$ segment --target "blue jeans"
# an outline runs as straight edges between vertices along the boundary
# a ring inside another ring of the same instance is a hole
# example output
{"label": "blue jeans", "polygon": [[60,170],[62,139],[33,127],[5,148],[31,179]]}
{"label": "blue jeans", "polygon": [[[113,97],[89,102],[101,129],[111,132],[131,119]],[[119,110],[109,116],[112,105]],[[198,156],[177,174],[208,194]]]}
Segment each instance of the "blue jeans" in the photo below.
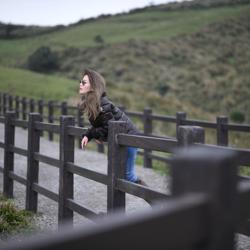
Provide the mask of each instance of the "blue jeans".
{"label": "blue jeans", "polygon": [[135,173],[135,162],[137,154],[137,148],[132,147],[128,147],[127,150],[127,154],[126,171],[126,179],[129,181],[134,182],[138,179],[136,174]]}

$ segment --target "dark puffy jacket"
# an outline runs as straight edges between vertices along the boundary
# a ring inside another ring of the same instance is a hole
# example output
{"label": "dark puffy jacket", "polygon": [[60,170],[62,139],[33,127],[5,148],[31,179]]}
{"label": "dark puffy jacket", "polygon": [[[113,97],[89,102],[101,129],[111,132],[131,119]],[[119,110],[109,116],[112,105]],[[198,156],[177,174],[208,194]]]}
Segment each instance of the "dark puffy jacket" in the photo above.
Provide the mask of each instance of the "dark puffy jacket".
{"label": "dark puffy jacket", "polygon": [[141,133],[138,130],[126,114],[117,107],[110,101],[108,99],[106,95],[107,94],[103,94],[101,98],[101,112],[100,112],[95,120],[90,118],[89,121],[91,125],[92,125],[82,137],[87,136],[89,141],[94,138],[103,141],[107,141],[108,133],[108,122],[111,121],[125,121],[126,123],[126,133],[131,134],[137,134]]}

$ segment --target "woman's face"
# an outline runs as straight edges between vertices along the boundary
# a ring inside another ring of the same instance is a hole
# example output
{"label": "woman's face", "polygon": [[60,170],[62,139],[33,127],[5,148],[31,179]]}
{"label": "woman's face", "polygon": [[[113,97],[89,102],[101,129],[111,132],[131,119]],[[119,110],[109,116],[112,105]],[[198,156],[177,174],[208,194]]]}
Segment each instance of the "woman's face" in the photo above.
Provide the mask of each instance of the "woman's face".
{"label": "woman's face", "polygon": [[84,75],[82,80],[80,81],[79,90],[79,94],[85,94],[89,92],[91,89],[92,91],[92,89],[89,79],[88,75]]}

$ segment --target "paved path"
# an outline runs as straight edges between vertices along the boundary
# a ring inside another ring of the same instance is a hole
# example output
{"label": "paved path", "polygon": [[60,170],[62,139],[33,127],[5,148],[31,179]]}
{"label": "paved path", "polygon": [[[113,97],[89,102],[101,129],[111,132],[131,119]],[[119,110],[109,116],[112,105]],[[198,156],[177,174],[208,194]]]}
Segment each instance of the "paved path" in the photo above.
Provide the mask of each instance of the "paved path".
{"label": "paved path", "polygon": [[[76,175],[74,175],[74,199],[81,204],[89,208],[97,213],[106,212],[107,202],[107,191],[105,185],[87,179]],[[42,230],[57,230],[57,212],[58,208],[57,203],[39,194],[38,199],[38,215],[35,220],[36,225]],[[75,164],[87,168],[103,173],[107,173],[107,159],[106,155],[86,150],[84,151],[77,149],[75,151]],[[155,171],[137,166],[136,170],[139,176],[145,180],[149,186],[156,190],[167,193],[169,180]],[[39,167],[39,184],[58,194],[58,169],[52,166],[40,162]],[[140,210],[152,208],[144,200],[130,195],[126,195],[126,209],[127,213],[139,212]],[[41,137],[40,153],[55,158],[59,159],[59,146],[57,142],[51,142]],[[15,154],[14,165],[14,171],[19,175],[26,177],[27,162],[27,158],[19,155]],[[20,208],[24,209],[25,195],[25,190],[24,186],[15,182],[14,187],[15,204]],[[20,128],[16,128],[15,146],[27,149],[27,131]],[[250,250],[250,237],[240,236],[238,242],[238,250]],[[77,225],[92,223],[90,221],[82,216],[75,213],[74,216],[74,224]],[[3,124],[0,124],[0,141],[4,142],[4,129]],[[3,166],[3,149],[0,149],[0,165]],[[0,191],[2,188],[2,174],[0,174]]]}

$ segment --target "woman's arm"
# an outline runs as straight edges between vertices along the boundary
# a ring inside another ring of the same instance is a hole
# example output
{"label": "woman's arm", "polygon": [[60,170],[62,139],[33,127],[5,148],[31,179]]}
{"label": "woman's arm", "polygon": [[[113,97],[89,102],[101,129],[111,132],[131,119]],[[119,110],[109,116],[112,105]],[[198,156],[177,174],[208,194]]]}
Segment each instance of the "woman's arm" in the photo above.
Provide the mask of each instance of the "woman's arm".
{"label": "woman's arm", "polygon": [[87,131],[82,137],[86,136],[88,139],[88,141],[91,141],[94,137],[94,139],[107,138],[108,134],[108,123],[109,121],[114,119],[112,114],[111,112],[107,112],[105,113],[101,113],[94,122],[93,122],[95,126],[90,127]]}

